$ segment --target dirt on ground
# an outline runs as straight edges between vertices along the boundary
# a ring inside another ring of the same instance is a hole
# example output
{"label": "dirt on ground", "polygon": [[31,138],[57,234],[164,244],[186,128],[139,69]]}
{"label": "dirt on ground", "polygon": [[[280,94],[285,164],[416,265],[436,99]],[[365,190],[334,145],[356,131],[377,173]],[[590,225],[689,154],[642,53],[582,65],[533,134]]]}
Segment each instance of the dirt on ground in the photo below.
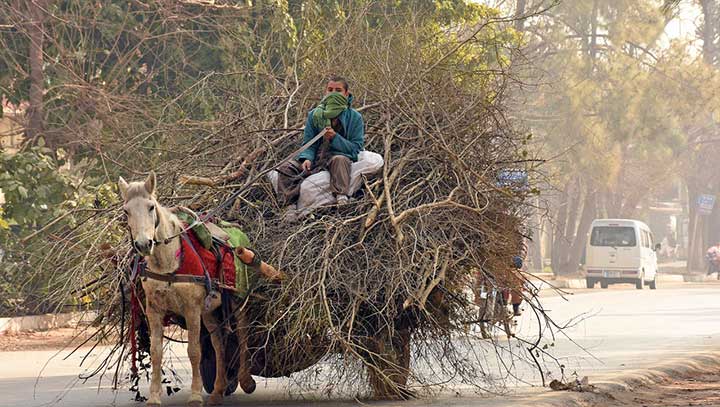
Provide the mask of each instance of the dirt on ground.
{"label": "dirt on ground", "polygon": [[[0,335],[0,352],[15,351],[48,350],[57,350],[65,348],[73,348],[83,343],[88,337],[92,330],[80,331],[74,328],[60,328],[54,330],[38,332],[26,332],[11,334],[4,334]],[[89,341],[85,346],[92,346],[96,341]]]}
{"label": "dirt on ground", "polygon": [[591,397],[587,405],[591,406],[616,407],[659,407],[716,406],[720,407],[720,371],[710,374],[696,374],[670,380],[650,386],[640,386],[629,392],[612,393],[600,392]]}

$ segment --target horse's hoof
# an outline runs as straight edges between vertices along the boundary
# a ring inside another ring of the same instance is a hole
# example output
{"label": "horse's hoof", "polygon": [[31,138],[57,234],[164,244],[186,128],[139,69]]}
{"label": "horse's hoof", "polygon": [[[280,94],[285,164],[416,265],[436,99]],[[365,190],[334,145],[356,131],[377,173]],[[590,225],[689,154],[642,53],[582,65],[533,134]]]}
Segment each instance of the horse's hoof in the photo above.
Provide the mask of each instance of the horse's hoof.
{"label": "horse's hoof", "polygon": [[243,390],[246,394],[251,394],[255,391],[256,387],[256,383],[252,377],[250,377],[246,380],[240,381],[240,385]]}
{"label": "horse's hoof", "polygon": [[203,400],[201,395],[199,394],[194,394],[190,396],[190,397],[187,404],[189,407],[202,407],[203,405]]}
{"label": "horse's hoof", "polygon": [[208,405],[219,405],[223,404],[223,396],[222,392],[220,393],[213,392],[209,397],[208,400]]}
{"label": "horse's hoof", "polygon": [[159,398],[155,399],[153,397],[149,397],[151,398],[146,402],[146,406],[151,407],[159,407],[161,406],[161,402]]}

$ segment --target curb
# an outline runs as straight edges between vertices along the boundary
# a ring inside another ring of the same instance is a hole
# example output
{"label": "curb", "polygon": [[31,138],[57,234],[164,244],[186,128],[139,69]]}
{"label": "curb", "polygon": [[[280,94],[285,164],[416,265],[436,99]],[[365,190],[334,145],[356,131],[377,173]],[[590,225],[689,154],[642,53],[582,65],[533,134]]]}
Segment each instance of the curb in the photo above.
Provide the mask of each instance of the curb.
{"label": "curb", "polygon": [[0,318],[0,335],[14,334],[31,331],[44,331],[57,328],[71,327],[75,327],[80,323],[92,321],[96,316],[95,312],[90,311],[86,312],[80,312],[26,316],[20,317]]}
{"label": "curb", "polygon": [[720,352],[709,352],[692,355],[684,359],[675,359],[652,368],[631,370],[612,377],[600,377],[594,382],[591,377],[590,383],[596,387],[596,392],[582,392],[562,391],[539,395],[537,402],[530,403],[526,406],[541,407],[584,407],[607,404],[614,400],[613,393],[630,392],[639,387],[656,385],[674,379],[685,377],[696,374],[715,372],[720,368]]}
{"label": "curb", "polygon": [[685,282],[707,282],[718,281],[718,277],[715,275],[693,274],[684,274],[683,278]]}
{"label": "curb", "polygon": [[556,279],[554,275],[550,273],[531,273],[527,275],[528,280],[535,284],[538,289],[543,290],[553,289],[586,288],[586,282],[584,278]]}
{"label": "curb", "polygon": [[[548,278],[541,278],[541,276],[534,275],[530,275],[529,278],[532,281],[542,290],[552,289],[556,288],[561,289],[583,289],[587,288],[585,279],[583,278],[560,279]],[[663,283],[701,282],[708,281],[716,281],[715,275],[708,278],[704,278],[707,276],[691,276],[679,274],[658,274],[658,282]],[[698,279],[698,277],[702,277],[702,279]]]}

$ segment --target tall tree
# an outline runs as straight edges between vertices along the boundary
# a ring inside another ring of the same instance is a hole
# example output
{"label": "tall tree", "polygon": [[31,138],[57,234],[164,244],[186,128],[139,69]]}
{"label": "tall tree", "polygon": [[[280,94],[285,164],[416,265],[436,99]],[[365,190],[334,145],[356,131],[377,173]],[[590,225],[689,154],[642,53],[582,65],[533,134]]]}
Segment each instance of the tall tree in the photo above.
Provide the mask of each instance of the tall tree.
{"label": "tall tree", "polygon": [[553,255],[553,270],[562,273],[575,272],[587,240],[587,231],[590,221],[602,212],[612,217],[634,216],[640,200],[660,184],[675,167],[668,165],[651,172],[646,170],[646,163],[671,160],[680,145],[680,132],[676,117],[654,90],[664,75],[654,69],[660,50],[657,41],[667,22],[654,1],[624,1],[588,0],[577,2],[563,2],[544,17],[536,19],[525,28],[532,35],[533,46],[550,86],[543,87],[525,117],[533,130],[546,136],[548,155],[564,156],[553,165],[558,173],[567,174],[557,180],[566,184],[572,178],[579,185],[551,199],[559,223],[565,226],[555,228]]}
{"label": "tall tree", "polygon": [[44,80],[43,68],[44,62],[44,48],[45,26],[47,7],[49,3],[47,0],[36,0],[25,3],[30,19],[27,25],[27,29],[29,40],[29,49],[30,83],[28,116],[27,135],[30,139],[41,135],[44,127],[43,106]]}

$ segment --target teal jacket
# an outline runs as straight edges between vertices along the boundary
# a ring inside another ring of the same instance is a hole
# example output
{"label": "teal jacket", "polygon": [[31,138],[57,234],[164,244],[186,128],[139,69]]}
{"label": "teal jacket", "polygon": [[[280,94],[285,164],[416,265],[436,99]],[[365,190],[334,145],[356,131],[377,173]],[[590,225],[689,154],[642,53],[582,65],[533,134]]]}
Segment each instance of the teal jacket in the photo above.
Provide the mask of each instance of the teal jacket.
{"label": "teal jacket", "polygon": [[[359,112],[350,107],[353,99],[351,94],[348,99],[348,108],[338,116],[344,130],[338,133],[333,139],[330,144],[330,155],[342,155],[348,157],[355,163],[358,157],[358,153],[364,149],[364,124],[362,116]],[[306,123],[302,145],[308,142],[324,129],[314,128],[312,121],[313,109],[309,112]],[[315,163],[316,155],[322,143],[322,137],[307,149],[299,154],[298,161],[310,160]]]}

